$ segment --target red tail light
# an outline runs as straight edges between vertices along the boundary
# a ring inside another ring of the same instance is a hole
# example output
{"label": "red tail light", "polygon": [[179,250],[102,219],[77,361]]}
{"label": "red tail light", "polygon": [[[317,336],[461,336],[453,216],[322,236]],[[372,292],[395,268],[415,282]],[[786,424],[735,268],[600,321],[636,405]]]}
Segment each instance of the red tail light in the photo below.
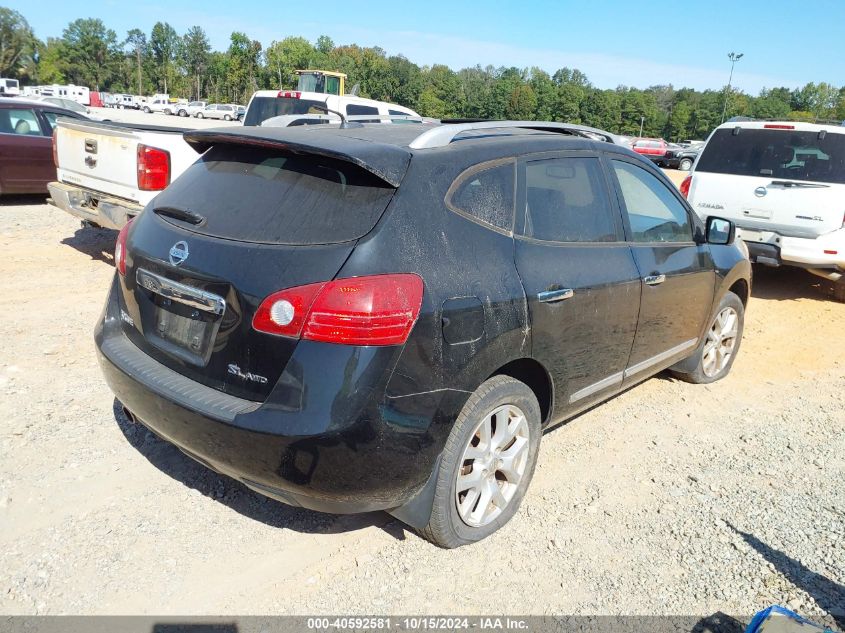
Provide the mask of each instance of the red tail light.
{"label": "red tail light", "polygon": [[55,168],[59,167],[58,159],[57,146],[57,128],[54,128],[52,134],[52,156]]}
{"label": "red tail light", "polygon": [[288,90],[286,91],[279,91],[277,94],[277,98],[288,98],[301,99],[301,91],[292,91]]}
{"label": "red tail light", "polygon": [[115,265],[118,272],[121,276],[125,276],[126,270],[126,243],[128,231],[134,218],[131,218],[124,227],[120,230],[116,241],[114,257]]}
{"label": "red tail light", "polygon": [[787,130],[791,130],[795,129],[795,125],[775,124],[765,124],[763,129],[774,129]]}
{"label": "red tail light", "polygon": [[691,182],[692,176],[688,175],[682,182],[679,188],[682,195],[686,198],[688,198]]}
{"label": "red tail light", "polygon": [[419,315],[423,293],[423,280],[415,274],[387,274],[343,279],[282,290],[269,296],[262,302],[253,319],[253,327],[258,331],[296,338],[341,344],[371,346],[397,345],[405,342]]}
{"label": "red tail light", "polygon": [[139,190],[148,191],[156,191],[165,189],[170,181],[170,155],[167,151],[139,144],[137,148],[137,182]]}

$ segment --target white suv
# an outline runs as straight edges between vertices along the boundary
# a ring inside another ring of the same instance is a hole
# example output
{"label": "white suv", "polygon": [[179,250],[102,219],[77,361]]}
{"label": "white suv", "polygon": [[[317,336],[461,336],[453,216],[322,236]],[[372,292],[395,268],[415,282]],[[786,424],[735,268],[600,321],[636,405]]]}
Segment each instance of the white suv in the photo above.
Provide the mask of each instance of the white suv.
{"label": "white suv", "polygon": [[845,127],[794,122],[732,121],[721,125],[712,133],[681,188],[700,217],[716,215],[735,221],[737,234],[746,242],[752,262],[775,266],[788,265],[800,267],[834,282],[835,296],[845,302]]}

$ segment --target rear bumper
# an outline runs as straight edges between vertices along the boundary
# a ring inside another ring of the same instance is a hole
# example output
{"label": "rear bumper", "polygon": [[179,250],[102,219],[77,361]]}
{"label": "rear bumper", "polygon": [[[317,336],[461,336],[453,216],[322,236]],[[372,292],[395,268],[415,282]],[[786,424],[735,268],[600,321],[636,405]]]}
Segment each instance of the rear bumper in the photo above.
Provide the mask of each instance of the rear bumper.
{"label": "rear bumper", "polygon": [[[299,404],[291,407],[291,376],[287,368],[270,396],[262,403],[237,398],[191,380],[150,358],[126,337],[119,320],[116,288],[113,284],[103,319],[97,325],[95,336],[100,364],[109,387],[136,420],[210,469],[235,478],[258,492],[288,504],[330,513],[349,513],[394,509],[407,503],[425,486],[446,438],[443,431],[456,416],[466,396],[445,390],[392,398],[385,397],[383,384],[388,381],[394,363],[384,364],[374,356],[368,366],[326,363],[319,344],[300,344],[287,367],[294,367],[300,380],[314,373],[302,365],[309,364],[323,379],[302,386]],[[373,391],[354,385],[347,392],[342,381],[350,379],[350,369],[372,375]]]}
{"label": "rear bumper", "polygon": [[131,202],[111,197],[75,186],[59,182],[52,182],[47,185],[51,197],[49,201],[52,205],[83,220],[91,222],[104,227],[118,230],[125,226],[129,220],[137,215],[143,210],[142,206]]}
{"label": "rear bumper", "polygon": [[804,268],[827,269],[838,271],[845,271],[845,229],[841,229],[824,234],[814,239],[782,236],[774,232],[738,228],[737,235],[745,241],[748,247],[751,261],[777,265],[782,264]]}

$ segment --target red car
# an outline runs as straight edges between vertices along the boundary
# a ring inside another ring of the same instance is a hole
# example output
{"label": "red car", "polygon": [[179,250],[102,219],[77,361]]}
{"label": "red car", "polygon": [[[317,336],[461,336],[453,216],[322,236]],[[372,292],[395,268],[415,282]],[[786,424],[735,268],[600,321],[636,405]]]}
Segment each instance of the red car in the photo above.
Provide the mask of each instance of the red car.
{"label": "red car", "polygon": [[52,132],[54,123],[59,116],[80,119],[86,118],[78,113],[44,102],[40,102],[17,98],[0,98],[0,194],[15,193],[47,193],[47,183],[56,179],[56,170],[52,155]]}
{"label": "red car", "polygon": [[631,148],[636,152],[651,160],[660,167],[672,168],[671,167],[677,168],[679,163],[678,152],[669,147],[665,140],[661,139],[645,138],[639,138],[634,141]]}

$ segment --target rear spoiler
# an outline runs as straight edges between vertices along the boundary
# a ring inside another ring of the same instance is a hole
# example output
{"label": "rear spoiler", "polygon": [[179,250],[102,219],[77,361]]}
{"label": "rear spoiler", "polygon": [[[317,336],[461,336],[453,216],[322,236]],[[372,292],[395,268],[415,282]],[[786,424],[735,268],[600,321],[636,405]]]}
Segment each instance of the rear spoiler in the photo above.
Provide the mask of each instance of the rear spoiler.
{"label": "rear spoiler", "polygon": [[371,173],[393,187],[398,187],[407,170],[411,155],[409,151],[395,145],[373,142],[343,135],[313,133],[323,126],[303,126],[291,128],[254,127],[231,132],[226,129],[194,130],[183,134],[184,140],[201,154],[214,145],[242,145],[283,150],[297,154],[315,155],[351,163]]}

